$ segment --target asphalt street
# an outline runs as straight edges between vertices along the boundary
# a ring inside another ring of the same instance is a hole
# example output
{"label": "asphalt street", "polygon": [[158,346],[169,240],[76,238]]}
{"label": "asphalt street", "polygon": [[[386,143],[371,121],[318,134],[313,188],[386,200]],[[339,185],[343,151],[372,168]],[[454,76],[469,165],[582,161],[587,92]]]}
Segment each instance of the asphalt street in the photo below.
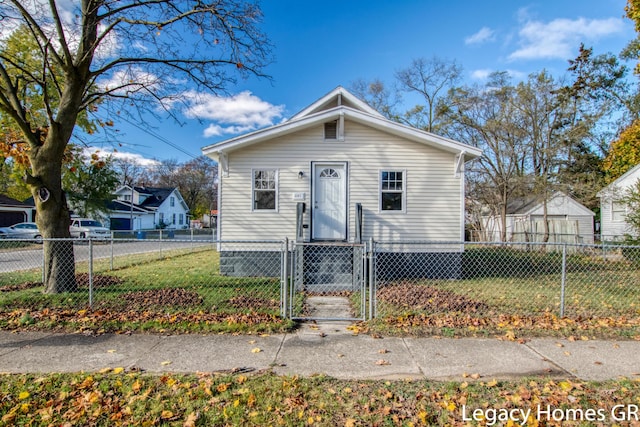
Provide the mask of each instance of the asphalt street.
{"label": "asphalt street", "polygon": [[[90,257],[90,247],[93,251],[93,259],[100,259],[108,258],[112,256],[117,257],[140,253],[159,252],[163,250],[179,249],[212,245],[209,236],[201,236],[203,239],[186,240],[176,239],[154,240],[139,240],[127,241],[117,240],[105,242],[94,240],[90,246],[88,241],[74,241],[74,253],[76,262],[88,261]],[[5,249],[0,250],[0,273],[6,273],[41,268],[43,263],[43,250],[42,245],[32,245],[33,248]]]}

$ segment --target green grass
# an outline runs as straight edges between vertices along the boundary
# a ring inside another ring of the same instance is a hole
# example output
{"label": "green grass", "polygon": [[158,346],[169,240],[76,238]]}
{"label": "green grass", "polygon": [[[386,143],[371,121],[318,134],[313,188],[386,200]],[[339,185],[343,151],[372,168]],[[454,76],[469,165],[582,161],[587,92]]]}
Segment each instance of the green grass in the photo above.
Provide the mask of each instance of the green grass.
{"label": "green grass", "polygon": [[[524,410],[532,409],[530,424],[539,420],[541,425],[616,425],[612,408],[634,408],[640,398],[640,382],[628,378],[599,383],[543,378],[528,378],[509,381],[497,381],[490,379],[437,382],[423,380],[385,381],[340,380],[322,376],[307,378],[280,376],[269,373],[253,375],[206,374],[194,375],[149,375],[126,372],[119,368],[92,374],[0,375],[0,422],[4,425],[48,425],[225,426],[310,426],[363,426],[488,425],[487,420],[472,422],[463,420],[463,406],[467,419],[474,409],[506,410],[515,408]],[[576,412],[589,410],[602,411],[603,419],[599,423],[581,422],[549,422],[536,413],[538,405]],[[618,424],[625,425],[634,419]]]}
{"label": "green grass", "polygon": [[[280,318],[280,279],[264,277],[242,278],[227,277],[219,275],[219,254],[212,250],[166,252],[163,259],[140,257],[128,257],[127,265],[113,270],[94,273],[94,285],[91,296],[93,306],[89,307],[89,290],[85,283],[77,292],[45,295],[42,286],[0,293],[1,328],[24,327],[50,329],[112,331],[239,332],[268,332],[289,330],[293,324]],[[41,279],[36,271],[2,276],[2,286],[16,285]],[[86,272],[86,265],[79,264],[77,273]],[[100,281],[106,274],[110,279],[105,283]],[[23,321],[26,314],[29,321]]]}
{"label": "green grass", "polygon": [[[640,268],[623,257],[604,258],[596,255],[574,253],[567,256],[564,280],[564,302],[562,298],[562,253],[529,252],[505,248],[470,248],[463,255],[463,266],[460,279],[399,279],[380,284],[377,302],[377,319],[369,324],[369,330],[389,334],[488,335],[517,329],[526,334],[561,334],[611,336],[628,338],[640,336]],[[392,291],[395,285],[399,291]]]}

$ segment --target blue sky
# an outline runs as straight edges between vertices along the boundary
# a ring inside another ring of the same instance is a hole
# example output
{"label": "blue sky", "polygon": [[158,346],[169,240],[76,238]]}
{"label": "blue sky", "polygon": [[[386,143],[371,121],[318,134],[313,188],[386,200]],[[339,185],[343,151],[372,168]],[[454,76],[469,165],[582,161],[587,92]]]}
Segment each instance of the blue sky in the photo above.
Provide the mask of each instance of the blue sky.
{"label": "blue sky", "polygon": [[481,82],[490,71],[509,71],[516,78],[545,69],[558,76],[564,74],[568,60],[575,57],[581,42],[594,49],[596,54],[611,52],[616,54],[635,36],[632,23],[624,17],[625,0],[541,0],[537,1],[513,0],[401,0],[395,1],[361,0],[266,0],[261,3],[264,16],[263,29],[272,42],[275,62],[264,70],[271,80],[253,78],[239,81],[238,87],[229,87],[229,97],[208,96],[184,114],[186,125],[181,126],[169,119],[162,122],[150,122],[152,133],[144,132],[123,122],[117,123],[123,146],[118,150],[143,158],[160,160],[173,158],[183,162],[201,154],[200,148],[251,130],[277,123],[291,116],[339,85],[348,87],[357,79],[371,80],[377,78],[392,85],[395,72],[410,65],[412,59],[436,57],[457,61],[463,68],[465,83]]}

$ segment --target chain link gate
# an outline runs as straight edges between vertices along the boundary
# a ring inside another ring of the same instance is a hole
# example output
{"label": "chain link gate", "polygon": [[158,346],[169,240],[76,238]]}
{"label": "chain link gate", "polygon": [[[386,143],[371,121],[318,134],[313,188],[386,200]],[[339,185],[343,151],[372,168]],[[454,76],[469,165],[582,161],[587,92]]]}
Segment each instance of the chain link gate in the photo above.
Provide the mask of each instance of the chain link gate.
{"label": "chain link gate", "polygon": [[[365,244],[337,243],[310,243],[292,242],[289,254],[289,261],[290,275],[287,281],[289,286],[288,299],[288,309],[289,317],[294,320],[366,320],[370,295],[367,279],[368,252]],[[341,314],[337,315],[329,310],[323,313],[312,312],[309,298],[330,297],[330,301],[350,305],[350,315]]]}

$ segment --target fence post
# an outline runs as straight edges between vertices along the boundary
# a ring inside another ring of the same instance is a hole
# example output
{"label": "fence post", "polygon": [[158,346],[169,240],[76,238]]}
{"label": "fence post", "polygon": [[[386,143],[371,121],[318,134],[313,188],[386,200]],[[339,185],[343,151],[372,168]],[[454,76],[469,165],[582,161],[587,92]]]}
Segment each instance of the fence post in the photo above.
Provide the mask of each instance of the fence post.
{"label": "fence post", "polygon": [[113,271],[114,267],[114,240],[115,232],[112,231],[111,235],[110,250],[110,271]]}
{"label": "fence post", "polygon": [[287,303],[288,281],[289,255],[288,250],[288,246],[289,242],[286,236],[283,242],[283,254],[281,269],[282,267],[281,274],[282,279],[281,286],[281,316],[286,319],[287,316]]}
{"label": "fence post", "polygon": [[566,276],[566,260],[567,246],[568,245],[564,244],[562,254],[562,261],[561,284],[560,307],[560,318],[564,317],[565,303],[565,298]]}
{"label": "fence post", "polygon": [[45,255],[45,251],[44,247],[46,243],[46,241],[47,240],[43,239],[42,252],[42,283],[45,284],[46,282],[46,268]]}
{"label": "fence post", "polygon": [[369,300],[369,320],[373,319],[375,315],[375,312],[377,309],[375,298],[376,298],[376,293],[375,286],[376,288],[375,271],[375,251],[374,242],[372,237],[370,237],[369,244],[369,293],[370,291]]}
{"label": "fence post", "polygon": [[88,267],[89,285],[89,307],[92,308],[93,304],[93,241],[90,237],[88,244],[89,242],[89,263]]}

